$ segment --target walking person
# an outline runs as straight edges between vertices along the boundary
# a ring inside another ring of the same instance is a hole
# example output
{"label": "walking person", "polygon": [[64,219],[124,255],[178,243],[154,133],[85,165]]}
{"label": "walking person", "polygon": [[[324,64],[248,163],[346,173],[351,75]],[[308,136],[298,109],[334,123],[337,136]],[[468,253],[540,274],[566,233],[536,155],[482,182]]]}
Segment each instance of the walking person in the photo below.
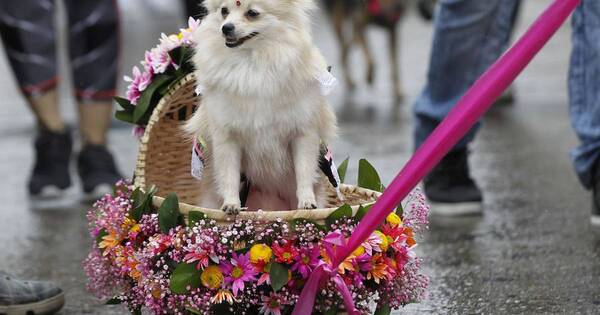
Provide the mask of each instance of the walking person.
{"label": "walking person", "polygon": [[[35,142],[35,163],[29,179],[28,189],[31,196],[35,198],[56,196],[72,185],[69,169],[73,145],[71,133],[61,116],[57,86],[59,81],[56,48],[57,35],[54,25],[56,4],[54,0],[0,0],[0,33],[6,53],[19,85],[37,121],[37,136]],[[107,133],[112,117],[112,98],[115,94],[119,62],[119,14],[116,0],[64,0],[67,16],[69,57],[75,95],[77,99],[81,140],[81,148],[77,157],[77,168],[85,193],[93,197],[111,187],[120,177],[112,155],[107,148]]]}
{"label": "walking person", "polygon": [[[414,136],[415,146],[419,147],[428,136],[450,111],[465,92],[474,82],[501,54],[507,48],[518,0],[492,0],[488,1],[470,0],[441,0],[437,11],[434,36],[427,83],[414,108],[416,123]],[[583,186],[593,192],[591,223],[600,228],[600,89],[600,40],[600,1],[584,0],[573,15],[572,54],[569,77],[569,101],[572,125],[582,144],[571,152],[574,168]],[[482,209],[482,194],[470,175],[468,163],[468,144],[474,139],[478,126],[472,129],[424,180],[425,193],[432,203],[432,211],[451,216],[480,213]]]}

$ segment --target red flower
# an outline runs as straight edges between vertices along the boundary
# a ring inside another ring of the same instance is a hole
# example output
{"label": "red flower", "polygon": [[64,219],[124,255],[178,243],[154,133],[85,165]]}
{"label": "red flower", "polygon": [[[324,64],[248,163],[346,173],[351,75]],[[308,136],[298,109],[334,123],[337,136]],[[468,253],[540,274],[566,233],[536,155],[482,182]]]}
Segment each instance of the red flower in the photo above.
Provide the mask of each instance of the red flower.
{"label": "red flower", "polygon": [[294,263],[294,259],[298,253],[298,250],[292,247],[292,241],[284,241],[284,245],[280,246],[277,242],[274,242],[271,247],[278,263],[290,264]]}

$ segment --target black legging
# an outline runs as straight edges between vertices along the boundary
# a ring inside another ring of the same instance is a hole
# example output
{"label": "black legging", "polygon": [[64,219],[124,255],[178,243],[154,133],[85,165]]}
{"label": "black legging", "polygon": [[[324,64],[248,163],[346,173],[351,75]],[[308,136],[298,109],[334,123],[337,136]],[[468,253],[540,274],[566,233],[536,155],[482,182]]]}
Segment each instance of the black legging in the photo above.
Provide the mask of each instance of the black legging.
{"label": "black legging", "polygon": [[207,13],[207,12],[206,8],[202,5],[204,0],[184,0],[185,2],[186,15],[191,16],[197,19],[201,19],[205,17]]}
{"label": "black legging", "polygon": [[[115,93],[119,60],[119,15],[116,0],[63,0],[65,5],[68,18],[69,46],[70,65],[73,77],[74,88],[78,99],[107,100],[113,97]],[[55,5],[54,0],[0,0],[0,33],[11,65],[21,88],[26,95],[40,94],[55,87],[57,83],[56,32],[54,27]]]}

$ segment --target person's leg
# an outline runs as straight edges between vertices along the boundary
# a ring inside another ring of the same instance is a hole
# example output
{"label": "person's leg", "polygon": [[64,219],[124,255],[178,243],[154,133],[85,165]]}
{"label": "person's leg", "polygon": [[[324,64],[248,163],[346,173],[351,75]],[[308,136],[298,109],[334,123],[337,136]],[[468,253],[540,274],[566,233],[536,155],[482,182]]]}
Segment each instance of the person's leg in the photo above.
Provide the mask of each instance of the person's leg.
{"label": "person's leg", "polygon": [[[492,0],[488,1],[472,0],[441,0],[438,6],[435,19],[435,29],[427,82],[414,107],[416,122],[414,138],[417,149],[449,112],[459,99],[474,82],[501,54],[507,45],[511,28],[511,24],[516,4],[516,0]],[[476,126],[456,146],[453,150],[428,177],[425,182],[425,191],[431,201],[452,205],[449,212],[460,214],[481,211],[481,193],[469,176],[467,160],[467,146],[474,138],[477,128]]]}
{"label": "person's leg", "polygon": [[115,94],[119,63],[120,38],[119,25],[119,13],[116,0],[83,1],[79,0],[65,0],[68,18],[69,30],[69,47],[74,89],[78,100],[80,134],[82,139],[82,149],[78,161],[78,168],[83,184],[84,192],[91,193],[100,186],[102,191],[106,190],[107,186],[114,184],[120,177],[111,154],[106,150],[107,134],[112,117],[112,98]]}
{"label": "person's leg", "polygon": [[38,122],[38,135],[35,143],[36,155],[34,168],[29,181],[29,191],[32,196],[47,197],[54,196],[60,191],[70,186],[69,165],[72,144],[70,136],[60,115],[58,98],[56,90],[57,80],[57,70],[55,46],[54,13],[55,8],[52,0],[21,0],[18,5],[8,1],[0,1],[0,32],[9,61],[19,84]]}
{"label": "person's leg", "polygon": [[584,0],[573,15],[573,48],[572,52],[569,83],[570,109],[572,125],[581,142],[580,146],[571,152],[574,167],[584,187],[594,190],[594,208],[593,224],[600,226],[600,88],[600,2],[593,0]]}

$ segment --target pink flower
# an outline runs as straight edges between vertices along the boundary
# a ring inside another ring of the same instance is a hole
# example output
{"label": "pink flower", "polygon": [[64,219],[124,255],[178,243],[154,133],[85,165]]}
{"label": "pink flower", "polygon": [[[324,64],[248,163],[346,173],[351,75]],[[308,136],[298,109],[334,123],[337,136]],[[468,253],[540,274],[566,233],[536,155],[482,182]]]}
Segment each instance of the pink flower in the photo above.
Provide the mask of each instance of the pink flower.
{"label": "pink flower", "polygon": [[159,46],[160,47],[153,48],[150,53],[151,53],[150,59],[152,68],[155,74],[161,74],[165,72],[172,63],[171,58],[167,50]]}
{"label": "pink flower", "polygon": [[140,138],[144,135],[145,131],[145,126],[135,126],[132,130],[132,136],[137,137],[135,138]]}
{"label": "pink flower", "polygon": [[367,240],[361,245],[365,248],[365,252],[370,256],[374,255],[373,254],[373,251],[377,252],[381,252],[380,244],[383,242],[381,238],[375,233],[372,233]]}
{"label": "pink flower", "polygon": [[306,248],[302,249],[298,253],[295,258],[295,263],[292,267],[292,271],[295,271],[301,274],[303,278],[307,278],[312,270],[318,265],[319,261],[319,256],[320,254],[319,249],[317,246],[307,249]]}
{"label": "pink flower", "polygon": [[249,253],[245,254],[236,255],[235,251],[232,255],[233,258],[228,262],[224,262],[221,267],[223,271],[226,275],[224,280],[226,284],[231,284],[234,296],[237,296],[240,290],[244,290],[245,286],[244,283],[251,281],[256,281],[256,277],[257,273],[252,265],[249,260]]}
{"label": "pink flower", "polygon": [[196,262],[197,262],[196,269],[200,270],[206,268],[209,264],[209,256],[207,252],[201,249],[196,249],[196,251],[189,253],[184,256],[184,261],[189,264]]}
{"label": "pink flower", "polygon": [[127,93],[127,97],[130,102],[135,106],[140,97],[142,92],[149,86],[152,81],[152,74],[149,72],[141,72],[139,68],[135,66],[132,71],[133,75],[133,78],[126,76],[124,78],[125,81],[130,83],[128,87]]}
{"label": "pink flower", "polygon": [[269,296],[262,296],[261,300],[263,302],[262,306],[260,310],[260,314],[271,315],[281,315],[282,306],[287,304],[286,300],[272,291]]}
{"label": "pink flower", "polygon": [[188,20],[188,28],[186,29],[181,29],[181,42],[187,45],[189,45],[194,46],[195,44],[193,36],[193,34],[200,24],[201,20],[197,20],[192,17],[191,16]]}

